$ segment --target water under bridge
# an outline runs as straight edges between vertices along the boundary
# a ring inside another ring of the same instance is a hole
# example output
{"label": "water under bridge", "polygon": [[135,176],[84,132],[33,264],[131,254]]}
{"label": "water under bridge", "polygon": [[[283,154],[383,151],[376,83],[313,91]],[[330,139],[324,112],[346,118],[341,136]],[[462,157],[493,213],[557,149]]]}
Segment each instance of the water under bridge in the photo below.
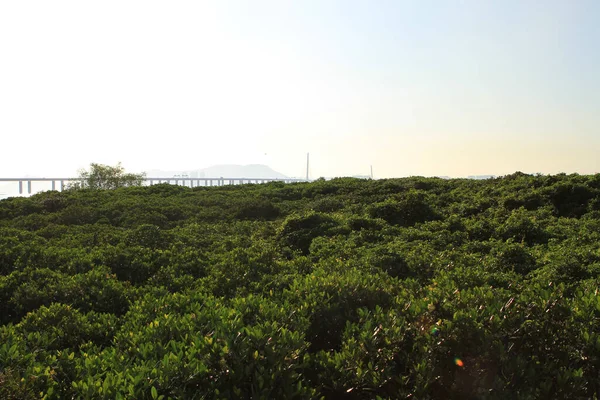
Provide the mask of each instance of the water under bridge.
{"label": "water under bridge", "polygon": [[[163,183],[181,185],[189,187],[196,187],[219,186],[241,184],[258,184],[272,182],[282,182],[286,183],[301,182],[306,182],[306,179],[296,178],[201,178],[179,177],[166,178],[150,177],[146,177],[142,179],[145,186]],[[69,184],[83,182],[80,178],[31,178],[0,178],[0,184],[14,182],[18,183],[19,194],[23,194],[25,185],[28,194],[32,194],[33,189],[32,187],[34,182],[40,183],[44,183],[44,190],[57,190],[61,191],[67,189]]]}

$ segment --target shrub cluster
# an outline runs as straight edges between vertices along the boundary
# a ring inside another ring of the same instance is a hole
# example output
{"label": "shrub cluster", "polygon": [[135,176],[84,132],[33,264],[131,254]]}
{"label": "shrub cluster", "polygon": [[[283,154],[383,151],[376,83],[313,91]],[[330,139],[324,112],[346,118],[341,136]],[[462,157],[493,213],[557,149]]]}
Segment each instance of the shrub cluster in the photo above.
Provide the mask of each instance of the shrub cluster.
{"label": "shrub cluster", "polygon": [[315,399],[438,399],[534,399],[545,398],[582,399],[600,398],[600,176],[558,175],[534,176],[519,173],[484,181],[419,178],[380,180],[338,179],[305,183],[186,188],[164,184],[108,190],[78,189],[0,201],[0,398],[5,399]]}

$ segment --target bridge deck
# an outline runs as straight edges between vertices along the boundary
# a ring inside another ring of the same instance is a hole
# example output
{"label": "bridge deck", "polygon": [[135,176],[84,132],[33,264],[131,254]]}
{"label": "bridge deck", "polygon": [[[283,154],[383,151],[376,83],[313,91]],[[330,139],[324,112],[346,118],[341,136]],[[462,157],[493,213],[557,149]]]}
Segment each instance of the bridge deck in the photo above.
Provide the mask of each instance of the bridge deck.
{"label": "bridge deck", "polygon": [[[218,186],[253,183],[257,184],[277,181],[287,183],[302,182],[306,182],[306,179],[292,178],[206,178],[174,177],[170,178],[150,177],[146,177],[142,179],[146,185],[165,183],[171,184],[173,182],[177,185],[189,186],[189,187],[212,186]],[[13,182],[18,182],[19,188],[19,194],[23,194],[23,184],[27,182],[27,190],[28,194],[32,194],[32,182],[51,182],[51,190],[57,190],[57,183],[59,183],[58,190],[62,191],[66,188],[65,184],[72,182],[80,182],[81,178],[49,178],[43,177],[41,178],[0,178],[0,183]]]}

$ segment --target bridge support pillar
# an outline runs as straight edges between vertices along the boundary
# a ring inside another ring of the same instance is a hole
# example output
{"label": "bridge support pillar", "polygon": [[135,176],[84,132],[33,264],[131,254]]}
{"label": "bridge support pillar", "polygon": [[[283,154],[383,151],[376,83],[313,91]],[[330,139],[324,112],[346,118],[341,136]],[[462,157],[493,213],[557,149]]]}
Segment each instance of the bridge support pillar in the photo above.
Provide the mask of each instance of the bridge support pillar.
{"label": "bridge support pillar", "polygon": [[28,190],[28,194],[31,194],[32,192],[32,183],[29,179],[29,181],[27,181]]}
{"label": "bridge support pillar", "polygon": [[23,192],[23,182],[21,181],[19,181],[19,194],[22,194]]}

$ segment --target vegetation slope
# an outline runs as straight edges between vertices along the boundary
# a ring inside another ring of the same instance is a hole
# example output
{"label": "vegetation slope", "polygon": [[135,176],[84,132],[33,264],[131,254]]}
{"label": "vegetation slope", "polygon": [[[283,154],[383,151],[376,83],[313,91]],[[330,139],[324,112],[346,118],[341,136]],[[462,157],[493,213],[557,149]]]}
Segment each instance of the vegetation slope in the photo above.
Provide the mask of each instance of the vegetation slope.
{"label": "vegetation slope", "polygon": [[600,270],[600,175],[531,176],[520,173],[485,181],[414,178],[372,181],[344,179],[308,183],[189,188],[167,185],[100,190],[85,189],[43,193],[27,198],[12,198],[0,202],[0,398],[94,399],[323,398],[330,399],[415,398],[478,399],[597,398],[600,393],[600,302],[597,277]]}

